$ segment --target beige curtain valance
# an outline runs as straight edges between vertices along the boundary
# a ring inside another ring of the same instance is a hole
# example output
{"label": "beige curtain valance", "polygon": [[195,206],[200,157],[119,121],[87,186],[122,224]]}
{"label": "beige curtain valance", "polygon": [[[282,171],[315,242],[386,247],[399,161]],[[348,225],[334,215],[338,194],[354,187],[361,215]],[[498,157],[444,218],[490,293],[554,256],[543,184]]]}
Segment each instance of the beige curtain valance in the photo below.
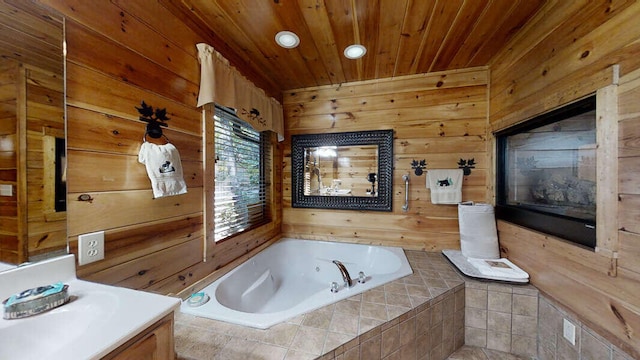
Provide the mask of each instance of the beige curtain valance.
{"label": "beige curtain valance", "polygon": [[197,46],[201,70],[201,79],[197,107],[213,103],[236,109],[238,116],[249,123],[258,131],[271,130],[277,133],[279,142],[284,139],[283,109],[281,104],[273,98],[267,96],[264,91],[256,86],[240,74],[238,70],[231,66],[228,61],[211,46],[200,42]]}

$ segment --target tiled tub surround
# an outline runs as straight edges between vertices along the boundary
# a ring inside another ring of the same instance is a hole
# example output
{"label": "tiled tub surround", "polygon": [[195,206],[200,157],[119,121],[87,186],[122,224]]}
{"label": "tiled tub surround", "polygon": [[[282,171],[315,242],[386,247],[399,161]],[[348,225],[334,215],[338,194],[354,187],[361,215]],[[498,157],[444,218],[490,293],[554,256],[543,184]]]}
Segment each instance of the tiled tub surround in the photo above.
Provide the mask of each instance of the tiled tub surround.
{"label": "tiled tub surround", "polygon": [[[576,316],[548,298],[541,294],[539,298],[538,346],[537,356],[538,360],[632,360],[633,358],[578,320]],[[566,319],[576,326],[574,346],[563,337],[563,319]]]}
{"label": "tiled tub surround", "polygon": [[[489,352],[498,351],[514,354],[523,359],[554,360],[632,360],[633,358],[580,322],[573,314],[547,298],[531,285],[511,285],[502,283],[477,281],[460,275],[440,253],[405,251],[415,274],[295,318],[266,330],[262,330],[176,313],[175,342],[179,360],[230,359],[291,359],[352,360],[399,359],[436,360],[445,359],[464,344],[472,347],[476,346]],[[576,326],[576,342],[573,346],[563,338],[562,322],[565,317]]]}
{"label": "tiled tub surround", "polygon": [[465,344],[514,354],[526,357],[535,358],[537,349],[538,299],[539,291],[531,285],[512,285],[495,282],[483,282],[465,278]]}
{"label": "tiled tub surround", "polygon": [[441,254],[417,251],[405,251],[413,269],[414,274],[295,318],[265,330],[260,330],[179,313],[176,316],[175,335],[178,360],[202,359],[332,359],[348,360],[353,359],[396,359],[437,360],[444,359],[464,343],[464,315],[465,304],[463,279]]}
{"label": "tiled tub surround", "polygon": [[[531,285],[511,285],[493,282],[483,282],[465,278],[465,345],[515,354],[522,358],[544,360],[631,360],[634,359],[582,323],[571,313],[547,298]],[[576,339],[575,346],[563,338],[563,318],[576,325]]]}

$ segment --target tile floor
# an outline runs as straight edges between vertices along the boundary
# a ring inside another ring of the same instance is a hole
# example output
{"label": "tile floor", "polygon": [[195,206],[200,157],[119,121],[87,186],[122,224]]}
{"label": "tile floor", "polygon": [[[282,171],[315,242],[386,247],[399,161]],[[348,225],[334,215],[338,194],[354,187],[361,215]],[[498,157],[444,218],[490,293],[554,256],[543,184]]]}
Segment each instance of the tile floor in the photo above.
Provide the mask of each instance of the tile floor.
{"label": "tile floor", "polygon": [[494,350],[488,350],[490,349],[476,347],[465,345],[450,356],[449,355],[448,360],[528,360],[528,358],[522,357],[515,355]]}

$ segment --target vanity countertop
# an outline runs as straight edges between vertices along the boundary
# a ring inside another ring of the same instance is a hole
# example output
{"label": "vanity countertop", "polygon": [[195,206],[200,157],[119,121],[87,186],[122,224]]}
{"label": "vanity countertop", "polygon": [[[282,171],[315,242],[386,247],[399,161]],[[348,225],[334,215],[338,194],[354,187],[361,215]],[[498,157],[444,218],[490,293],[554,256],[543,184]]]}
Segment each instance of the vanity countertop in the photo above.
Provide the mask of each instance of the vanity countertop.
{"label": "vanity countertop", "polygon": [[23,290],[60,281],[68,285],[70,300],[67,304],[41,314],[21,319],[8,320],[0,319],[0,358],[33,359],[100,359],[132,338],[137,334],[177,309],[180,304],[180,299],[140,291],[94,283],[77,279],[75,275],[75,260],[73,255],[67,255],[62,257],[6,271],[0,274],[0,301]]}
{"label": "vanity countertop", "polygon": [[11,269],[16,267],[16,265],[0,262],[0,272],[3,271]]}

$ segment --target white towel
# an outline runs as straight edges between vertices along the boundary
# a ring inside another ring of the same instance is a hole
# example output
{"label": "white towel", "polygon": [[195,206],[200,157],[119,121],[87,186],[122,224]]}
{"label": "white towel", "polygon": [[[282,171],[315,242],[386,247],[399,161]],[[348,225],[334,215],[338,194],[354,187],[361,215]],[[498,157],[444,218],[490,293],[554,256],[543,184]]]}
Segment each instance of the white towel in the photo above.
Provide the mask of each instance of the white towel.
{"label": "white towel", "polygon": [[461,247],[462,254],[466,257],[484,259],[496,259],[500,258],[499,244],[498,240],[494,209],[491,204],[477,203],[463,203],[458,205],[458,212]]}
{"label": "white towel", "polygon": [[434,204],[457,204],[462,201],[462,193],[463,171],[462,169],[430,169],[427,174],[426,181],[426,186],[430,189],[431,195],[431,202]]}
{"label": "white towel", "polygon": [[178,151],[174,145],[170,143],[162,145],[158,145],[148,142],[144,142],[140,148],[138,160],[145,165],[149,177],[151,181],[154,198],[183,194],[187,192],[186,184],[183,178],[183,172],[180,157]]}
{"label": "white towel", "polygon": [[509,279],[528,279],[529,275],[507,259],[503,258],[497,259],[491,259],[489,260],[485,259],[467,258],[467,261],[471,264],[483,275],[496,278]]}

